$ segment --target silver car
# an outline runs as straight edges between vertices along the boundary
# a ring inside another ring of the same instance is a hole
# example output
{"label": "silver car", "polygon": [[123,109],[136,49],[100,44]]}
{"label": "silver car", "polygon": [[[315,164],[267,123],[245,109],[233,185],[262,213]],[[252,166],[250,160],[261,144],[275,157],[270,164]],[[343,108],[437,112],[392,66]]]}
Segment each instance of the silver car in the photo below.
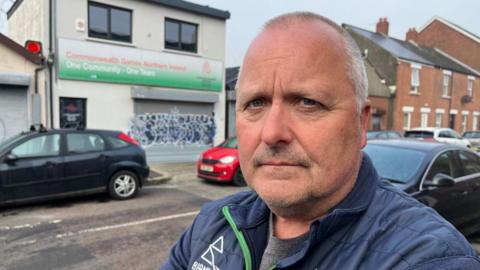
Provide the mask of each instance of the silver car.
{"label": "silver car", "polygon": [[446,143],[459,145],[464,147],[471,148],[471,143],[467,140],[463,138],[457,132],[452,129],[448,128],[431,128],[425,127],[427,128],[416,128],[406,131],[405,130],[404,138],[411,138],[425,140],[442,142]]}
{"label": "silver car", "polygon": [[463,138],[467,140],[471,143],[472,149],[473,150],[478,151],[476,152],[480,151],[480,131],[467,131],[463,133]]}

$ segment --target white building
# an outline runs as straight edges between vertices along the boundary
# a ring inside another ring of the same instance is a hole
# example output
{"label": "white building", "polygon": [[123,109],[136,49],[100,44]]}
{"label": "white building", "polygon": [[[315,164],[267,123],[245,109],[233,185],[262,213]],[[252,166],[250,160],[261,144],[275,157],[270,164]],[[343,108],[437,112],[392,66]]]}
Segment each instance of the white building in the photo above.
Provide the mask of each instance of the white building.
{"label": "white building", "polygon": [[46,106],[41,120],[51,128],[78,127],[121,130],[128,132],[139,140],[145,147],[150,160],[169,162],[192,161],[205,149],[220,142],[225,136],[225,91],[224,87],[225,39],[226,20],[231,16],[228,12],[184,1],[174,0],[80,0],[70,1],[48,0],[17,0],[8,13],[9,36],[22,45],[27,40],[37,40],[42,42],[44,55],[51,61],[51,74],[47,74],[45,99],[40,103]]}

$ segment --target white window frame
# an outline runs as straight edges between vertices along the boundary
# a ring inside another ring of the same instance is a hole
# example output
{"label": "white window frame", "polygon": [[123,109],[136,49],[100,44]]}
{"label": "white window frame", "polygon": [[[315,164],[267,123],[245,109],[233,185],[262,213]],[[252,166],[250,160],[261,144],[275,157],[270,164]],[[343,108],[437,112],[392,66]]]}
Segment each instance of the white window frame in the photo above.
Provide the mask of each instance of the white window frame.
{"label": "white window frame", "polygon": [[443,115],[443,113],[441,113],[437,112],[436,114],[435,123],[435,127],[440,128],[442,127]]}
{"label": "white window frame", "polygon": [[413,94],[417,94],[419,93],[420,81],[420,71],[421,67],[420,65],[412,64],[411,67],[411,86],[410,93]]}
{"label": "white window frame", "polygon": [[450,98],[450,88],[452,73],[449,71],[445,70],[443,71],[442,88],[442,97],[445,97]]}
{"label": "white window frame", "polygon": [[472,129],[474,131],[478,130],[478,115],[474,114],[473,116]]}
{"label": "white window frame", "polygon": [[473,84],[474,86],[475,77],[471,76],[468,76],[467,85],[467,95],[468,95],[473,98]]}
{"label": "white window frame", "polygon": [[466,131],[467,130],[466,127],[467,127],[468,115],[466,114],[462,114],[462,121],[461,125],[462,133]]}
{"label": "white window frame", "polygon": [[[411,119],[412,113],[410,112],[403,112],[403,129],[405,130],[409,130],[411,127]],[[407,117],[407,125],[405,125],[405,117]]]}
{"label": "white window frame", "polygon": [[428,113],[423,112],[421,113],[420,126],[423,128],[428,127]]}

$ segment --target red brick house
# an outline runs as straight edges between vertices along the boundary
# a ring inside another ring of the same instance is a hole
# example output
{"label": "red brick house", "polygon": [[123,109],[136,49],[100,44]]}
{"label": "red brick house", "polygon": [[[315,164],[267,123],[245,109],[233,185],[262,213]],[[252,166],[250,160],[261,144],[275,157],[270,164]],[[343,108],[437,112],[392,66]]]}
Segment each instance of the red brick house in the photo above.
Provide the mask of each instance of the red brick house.
{"label": "red brick house", "polygon": [[[480,129],[480,73],[440,49],[420,46],[414,42],[396,39],[388,36],[388,28],[389,24],[385,17],[378,22],[376,32],[373,32],[346,24],[342,26],[350,32],[365,55],[365,61],[371,64],[380,78],[392,93],[391,101],[388,105],[386,119],[390,118],[392,122],[389,126],[398,131],[402,131],[417,127],[451,127],[459,132]],[[375,99],[370,98],[373,107],[384,106]],[[410,31],[407,36],[413,35]]]}
{"label": "red brick house", "polygon": [[417,43],[426,47],[437,48],[445,52],[480,72],[480,37],[470,32],[459,26],[440,17],[436,16],[430,20],[416,32],[412,27],[411,32],[411,39]]}

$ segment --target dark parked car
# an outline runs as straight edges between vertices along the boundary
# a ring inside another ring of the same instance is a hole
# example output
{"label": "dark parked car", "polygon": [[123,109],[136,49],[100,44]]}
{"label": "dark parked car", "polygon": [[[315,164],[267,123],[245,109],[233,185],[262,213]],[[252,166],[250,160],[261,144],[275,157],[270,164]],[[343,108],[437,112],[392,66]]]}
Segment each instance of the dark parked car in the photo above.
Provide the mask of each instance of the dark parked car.
{"label": "dark parked car", "polygon": [[424,204],[432,207],[441,215],[466,235],[472,234],[480,229],[480,157],[474,152],[464,147],[457,145],[403,139],[405,140],[373,140],[368,143],[364,150],[371,158],[375,167],[381,178],[389,181],[405,191]]}
{"label": "dark parked car", "polygon": [[367,132],[367,138],[368,140],[377,139],[398,139],[403,137],[402,134],[396,131],[392,130],[373,130]]}
{"label": "dark parked car", "polygon": [[146,163],[145,153],[135,140],[123,133],[115,131],[97,130],[77,130],[73,129],[53,130],[42,129],[38,131],[33,131],[20,134],[0,144],[0,205],[34,200],[72,195],[107,191],[114,199],[128,199],[135,196],[149,174],[149,168]]}

